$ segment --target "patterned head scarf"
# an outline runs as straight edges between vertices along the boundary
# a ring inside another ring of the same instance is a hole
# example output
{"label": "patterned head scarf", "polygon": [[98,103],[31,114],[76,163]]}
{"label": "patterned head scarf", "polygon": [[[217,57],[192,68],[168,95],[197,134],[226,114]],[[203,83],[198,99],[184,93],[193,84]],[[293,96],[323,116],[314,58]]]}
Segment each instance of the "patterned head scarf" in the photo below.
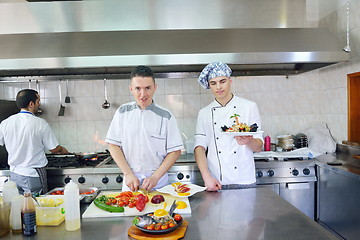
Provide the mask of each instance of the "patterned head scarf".
{"label": "patterned head scarf", "polygon": [[232,71],[227,64],[220,62],[214,62],[209,64],[201,71],[198,81],[203,88],[206,89],[210,89],[209,84],[209,80],[213,78],[222,76],[229,77],[231,76]]}

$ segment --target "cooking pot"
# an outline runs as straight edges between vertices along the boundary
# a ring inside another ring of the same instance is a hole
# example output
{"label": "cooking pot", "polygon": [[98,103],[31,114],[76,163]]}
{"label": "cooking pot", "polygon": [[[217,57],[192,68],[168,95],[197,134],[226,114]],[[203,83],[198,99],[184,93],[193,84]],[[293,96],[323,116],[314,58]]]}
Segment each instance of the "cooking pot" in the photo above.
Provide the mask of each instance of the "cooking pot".
{"label": "cooking pot", "polygon": [[97,158],[98,154],[99,153],[74,153],[75,156],[80,159],[87,160],[94,159],[92,158]]}

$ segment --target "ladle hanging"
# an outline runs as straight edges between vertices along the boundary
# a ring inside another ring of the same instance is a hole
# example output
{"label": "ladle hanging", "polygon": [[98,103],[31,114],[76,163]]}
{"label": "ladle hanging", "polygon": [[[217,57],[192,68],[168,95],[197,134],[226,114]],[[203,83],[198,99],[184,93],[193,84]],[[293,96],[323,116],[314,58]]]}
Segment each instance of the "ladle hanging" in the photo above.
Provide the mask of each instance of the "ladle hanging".
{"label": "ladle hanging", "polygon": [[106,109],[110,108],[110,104],[107,100],[107,91],[106,78],[104,78],[104,89],[105,101],[102,105],[103,108]]}
{"label": "ladle hanging", "polygon": [[59,111],[58,116],[64,116],[65,107],[62,105],[61,89],[61,80],[59,80],[59,95],[60,103],[60,107]]}
{"label": "ladle hanging", "polygon": [[70,103],[71,102],[68,92],[68,83],[69,81],[70,80],[66,79],[66,92],[65,103]]}
{"label": "ladle hanging", "polygon": [[[40,89],[38,80],[36,80],[36,89],[39,95],[40,95]],[[37,113],[35,114],[39,116],[43,114],[43,108],[42,110],[39,106]]]}

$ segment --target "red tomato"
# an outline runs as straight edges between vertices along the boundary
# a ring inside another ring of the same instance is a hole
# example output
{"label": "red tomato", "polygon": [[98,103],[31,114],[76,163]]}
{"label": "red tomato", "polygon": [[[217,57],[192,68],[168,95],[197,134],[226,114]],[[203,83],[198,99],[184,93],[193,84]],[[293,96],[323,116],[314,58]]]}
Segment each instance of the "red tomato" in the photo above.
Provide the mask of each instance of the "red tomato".
{"label": "red tomato", "polygon": [[131,202],[128,204],[129,209],[130,208],[134,208],[135,206],[135,204]]}
{"label": "red tomato", "polygon": [[155,230],[155,224],[151,224],[147,226],[147,229],[150,230]]}
{"label": "red tomato", "polygon": [[124,202],[120,200],[118,202],[118,206],[124,207],[125,206],[125,202]]}
{"label": "red tomato", "polygon": [[161,230],[161,225],[156,224],[154,230]]}
{"label": "red tomato", "polygon": [[176,224],[172,222],[168,224],[169,228],[175,227],[176,225]]}
{"label": "red tomato", "polygon": [[168,229],[168,225],[166,224],[162,225],[161,224],[161,229],[164,230]]}
{"label": "red tomato", "polygon": [[182,217],[180,214],[175,214],[174,216],[174,220],[178,222],[179,221],[183,218]]}

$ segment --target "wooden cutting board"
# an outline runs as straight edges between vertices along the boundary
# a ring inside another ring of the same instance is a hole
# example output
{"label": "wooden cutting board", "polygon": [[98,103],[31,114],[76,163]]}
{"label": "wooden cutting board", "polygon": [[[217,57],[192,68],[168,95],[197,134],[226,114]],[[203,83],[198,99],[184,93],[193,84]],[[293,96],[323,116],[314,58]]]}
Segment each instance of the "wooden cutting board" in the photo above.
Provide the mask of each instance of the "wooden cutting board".
{"label": "wooden cutting board", "polygon": [[148,239],[155,240],[176,240],[184,237],[188,226],[188,222],[185,220],[184,220],[181,226],[180,226],[175,230],[172,232],[166,234],[156,235],[148,234],[144,232],[143,232],[133,225],[129,228],[128,233],[129,236],[135,239],[142,240],[150,240]]}
{"label": "wooden cutting board", "polygon": [[[144,210],[140,212],[135,208],[125,207],[125,212],[108,212],[99,208],[92,202],[83,214],[81,218],[97,218],[108,217],[131,216],[137,216],[152,212],[162,207],[163,209],[164,203],[158,204],[147,203]],[[188,206],[184,209],[176,209],[175,212],[181,214],[191,214],[191,209],[188,197],[177,197],[167,194],[155,192],[157,193],[150,193],[153,195],[159,194],[163,195],[167,204],[166,210],[170,210],[169,209],[174,200],[179,201],[184,201]],[[120,192],[110,192],[106,191],[100,193],[99,196],[104,195],[118,195]]]}

